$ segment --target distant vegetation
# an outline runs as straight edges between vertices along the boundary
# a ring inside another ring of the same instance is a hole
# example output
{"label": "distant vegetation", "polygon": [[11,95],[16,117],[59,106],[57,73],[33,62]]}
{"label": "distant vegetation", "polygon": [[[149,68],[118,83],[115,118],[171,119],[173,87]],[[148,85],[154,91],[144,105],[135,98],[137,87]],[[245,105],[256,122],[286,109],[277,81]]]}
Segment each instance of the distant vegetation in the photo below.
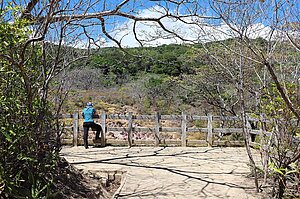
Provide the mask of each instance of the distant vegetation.
{"label": "distant vegetation", "polygon": [[[230,46],[235,46],[235,40],[230,39],[226,41],[209,43],[205,45],[164,45],[156,47],[134,48],[125,49],[126,51],[116,48],[105,48],[93,51],[89,57],[73,64],[70,70],[65,71],[66,75],[60,77],[66,80],[65,88],[70,90],[69,100],[66,101],[63,108],[64,112],[72,112],[83,107],[86,100],[93,100],[96,105],[100,108],[112,112],[122,112],[125,105],[132,106],[134,110],[140,113],[149,113],[155,111],[159,111],[163,113],[179,113],[183,112],[203,114],[210,112],[220,115],[235,115],[239,110],[237,91],[234,83],[231,77],[217,67],[215,61],[212,60],[211,54],[217,54],[221,53],[223,42]],[[251,84],[255,84],[256,79],[254,70],[249,70],[247,80]],[[263,49],[264,40],[259,39],[252,41],[258,43]],[[254,110],[253,104],[248,103],[249,110]],[[77,50],[79,54],[86,54],[85,50]],[[249,98],[253,97],[251,93],[248,93]],[[234,73],[238,73],[233,67],[232,69]],[[226,54],[224,54],[224,59],[226,62]],[[109,109],[109,103],[113,108]]]}
{"label": "distant vegetation", "polygon": [[[100,49],[95,52],[87,59],[81,61],[74,64],[65,77],[68,81],[68,86],[72,91],[70,95],[72,99],[69,102],[67,111],[76,110],[78,105],[83,105],[83,101],[88,98],[99,104],[108,103],[113,104],[134,106],[138,112],[146,112],[159,110],[165,113],[178,113],[192,109],[198,113],[200,104],[196,95],[199,90],[188,90],[184,88],[188,82],[189,78],[198,76],[199,72],[208,70],[209,67],[207,53],[198,45],[164,45],[158,47],[136,48],[126,49],[126,52],[116,48],[106,48]],[[75,101],[79,101],[82,99],[81,103],[74,104],[75,106],[69,104]],[[109,108],[105,106],[101,108]]]}

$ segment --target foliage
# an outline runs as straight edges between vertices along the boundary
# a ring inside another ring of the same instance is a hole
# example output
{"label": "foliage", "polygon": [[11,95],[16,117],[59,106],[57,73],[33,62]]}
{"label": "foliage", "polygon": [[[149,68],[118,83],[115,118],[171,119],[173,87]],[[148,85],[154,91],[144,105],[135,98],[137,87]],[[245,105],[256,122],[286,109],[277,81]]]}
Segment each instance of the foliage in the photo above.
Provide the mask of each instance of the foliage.
{"label": "foliage", "polygon": [[[273,136],[264,142],[271,142],[273,147],[270,147],[268,156],[269,160],[270,175],[273,176],[275,181],[273,194],[280,198],[284,196],[289,197],[299,197],[299,193],[297,193],[300,173],[299,166],[300,152],[300,143],[299,138],[300,128],[293,114],[286,106],[274,84],[270,84],[265,90],[261,100],[263,113],[271,122],[265,129],[273,132]],[[285,82],[286,90],[292,102],[299,108],[298,94],[295,92],[297,86],[291,82]]]}
{"label": "foliage", "polygon": [[[151,47],[145,48],[131,48],[126,50],[126,53],[121,50],[117,48],[104,48],[97,51],[87,60],[85,64],[86,68],[100,69],[101,75],[106,78],[100,84],[109,86],[119,84],[117,85],[123,84],[140,75],[140,72],[143,71],[147,73],[162,74],[173,76],[178,76],[184,74],[190,74],[194,72],[193,68],[191,67],[189,63],[185,63],[185,60],[188,55],[185,55],[191,47],[180,45],[165,45],[155,48]],[[78,62],[73,64],[72,68],[75,69],[82,66],[82,62]]]}
{"label": "foliage", "polygon": [[41,75],[38,67],[41,63],[41,49],[37,46],[24,46],[31,32],[28,27],[28,21],[24,19],[21,20],[16,17],[19,9],[8,6],[0,16],[11,15],[14,17],[14,22],[2,20],[0,24],[0,52],[1,56],[0,65],[0,124],[1,127],[0,134],[0,198],[49,198],[51,194],[50,189],[52,185],[52,173],[55,168],[57,157],[54,144],[50,142],[53,128],[53,122],[52,115],[49,111],[49,105],[43,100],[39,94],[39,90],[44,83],[39,79]]}

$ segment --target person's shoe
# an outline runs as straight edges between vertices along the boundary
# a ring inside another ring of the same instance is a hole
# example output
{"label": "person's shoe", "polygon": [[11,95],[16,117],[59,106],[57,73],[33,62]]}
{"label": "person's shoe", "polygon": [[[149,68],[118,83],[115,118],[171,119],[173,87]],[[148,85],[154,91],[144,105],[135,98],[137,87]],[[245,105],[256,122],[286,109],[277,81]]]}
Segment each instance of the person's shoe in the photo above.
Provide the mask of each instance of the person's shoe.
{"label": "person's shoe", "polygon": [[94,141],[92,142],[96,143],[100,143],[101,142],[101,138],[96,138],[92,140]]}

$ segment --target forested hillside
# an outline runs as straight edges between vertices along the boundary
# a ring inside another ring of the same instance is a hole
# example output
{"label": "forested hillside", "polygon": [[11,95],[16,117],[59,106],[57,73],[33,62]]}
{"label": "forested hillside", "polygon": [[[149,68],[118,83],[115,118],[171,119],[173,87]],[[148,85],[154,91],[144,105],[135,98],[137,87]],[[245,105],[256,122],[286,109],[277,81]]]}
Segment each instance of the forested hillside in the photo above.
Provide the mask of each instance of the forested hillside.
{"label": "forested hillside", "polygon": [[91,97],[96,106],[105,103],[122,106],[127,105],[133,106],[142,112],[147,112],[155,110],[160,110],[164,112],[179,112],[187,107],[181,106],[180,108],[179,104],[185,105],[193,100],[193,90],[189,91],[183,88],[181,83],[187,76],[194,75],[199,68],[208,67],[203,63],[207,61],[204,50],[200,51],[203,55],[197,52],[201,47],[178,45],[165,45],[160,47],[136,48],[126,49],[125,52],[117,48],[104,48],[95,52],[86,59],[74,64],[71,70],[66,72],[66,77],[69,86],[73,93],[80,93],[80,96],[75,96],[79,101],[81,97]]}
{"label": "forested hillside", "polygon": [[[140,113],[150,113],[154,111],[159,111],[165,114],[170,113],[179,113],[183,112],[203,114],[210,112],[220,115],[235,115],[240,111],[239,103],[237,79],[239,75],[239,69],[231,63],[233,57],[222,50],[226,47],[234,48],[237,43],[233,38],[225,41],[208,43],[204,45],[164,45],[156,47],[131,48],[122,50],[118,48],[104,48],[97,50],[93,50],[88,57],[73,64],[70,70],[67,70],[62,78],[66,80],[65,85],[65,89],[70,90],[69,97],[66,101],[63,107],[64,112],[73,112],[83,107],[85,102],[89,100],[93,101],[97,108],[111,112],[122,112],[129,108]],[[249,112],[254,112],[258,109],[256,95],[259,81],[258,73],[262,74],[261,68],[246,66],[249,64],[244,62],[246,69],[246,74],[245,83],[248,87],[246,91],[247,100],[247,108]],[[262,39],[257,39],[252,41],[259,49],[267,49],[266,42]],[[292,49],[289,49],[291,55],[296,62],[300,54]],[[212,58],[220,55],[222,63],[218,60]],[[87,54],[84,49],[77,54]],[[267,78],[265,83],[271,86],[269,79]]]}

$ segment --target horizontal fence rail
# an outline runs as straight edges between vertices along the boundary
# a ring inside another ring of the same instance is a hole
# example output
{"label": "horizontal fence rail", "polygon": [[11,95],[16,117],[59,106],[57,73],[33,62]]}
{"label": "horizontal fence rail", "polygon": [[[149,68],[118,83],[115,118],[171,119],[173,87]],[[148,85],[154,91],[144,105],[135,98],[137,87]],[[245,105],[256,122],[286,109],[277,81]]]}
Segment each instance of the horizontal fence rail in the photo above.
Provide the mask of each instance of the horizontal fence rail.
{"label": "horizontal fence rail", "polygon": [[[166,140],[161,139],[160,134],[166,132],[175,132],[180,133],[180,145],[184,147],[187,146],[187,142],[192,143],[198,140],[187,140],[187,133],[192,133],[199,132],[206,133],[206,140],[199,142],[205,143],[209,146],[213,146],[214,143],[218,144],[220,140],[214,140],[214,135],[238,133],[242,133],[244,128],[214,128],[213,122],[226,122],[230,121],[237,122],[242,122],[241,118],[237,117],[224,116],[214,116],[210,114],[206,116],[190,115],[183,113],[180,115],[161,115],[157,112],[152,115],[133,115],[131,112],[127,114],[107,114],[104,112],[101,114],[93,116],[97,122],[102,126],[103,131],[101,134],[101,146],[107,146],[107,141],[106,136],[108,132],[127,132],[127,137],[126,141],[130,148],[133,144],[133,132],[151,132],[154,138],[154,146],[158,146],[161,144],[166,144]],[[83,132],[82,124],[80,126],[79,121],[83,119],[82,115],[78,113],[72,114],[64,114],[60,115],[60,119],[72,119],[72,125],[64,127],[65,131],[73,131],[72,136],[72,142],[73,146],[78,146],[78,134]],[[259,120],[254,118],[249,117],[247,127],[249,130],[251,135],[257,135],[262,134],[262,129],[252,129],[250,123],[251,122],[259,122]],[[108,125],[108,120],[125,120],[127,126],[117,127]],[[137,126],[135,122],[141,120],[148,120],[154,124],[150,127]],[[194,126],[189,128],[189,123],[196,121],[203,121],[207,125],[204,127],[198,128]],[[162,127],[162,121],[176,121],[178,125],[175,127]],[[139,141],[135,141],[136,144],[146,142],[141,140]],[[168,140],[169,144],[176,141]],[[264,134],[271,135],[268,132]]]}

